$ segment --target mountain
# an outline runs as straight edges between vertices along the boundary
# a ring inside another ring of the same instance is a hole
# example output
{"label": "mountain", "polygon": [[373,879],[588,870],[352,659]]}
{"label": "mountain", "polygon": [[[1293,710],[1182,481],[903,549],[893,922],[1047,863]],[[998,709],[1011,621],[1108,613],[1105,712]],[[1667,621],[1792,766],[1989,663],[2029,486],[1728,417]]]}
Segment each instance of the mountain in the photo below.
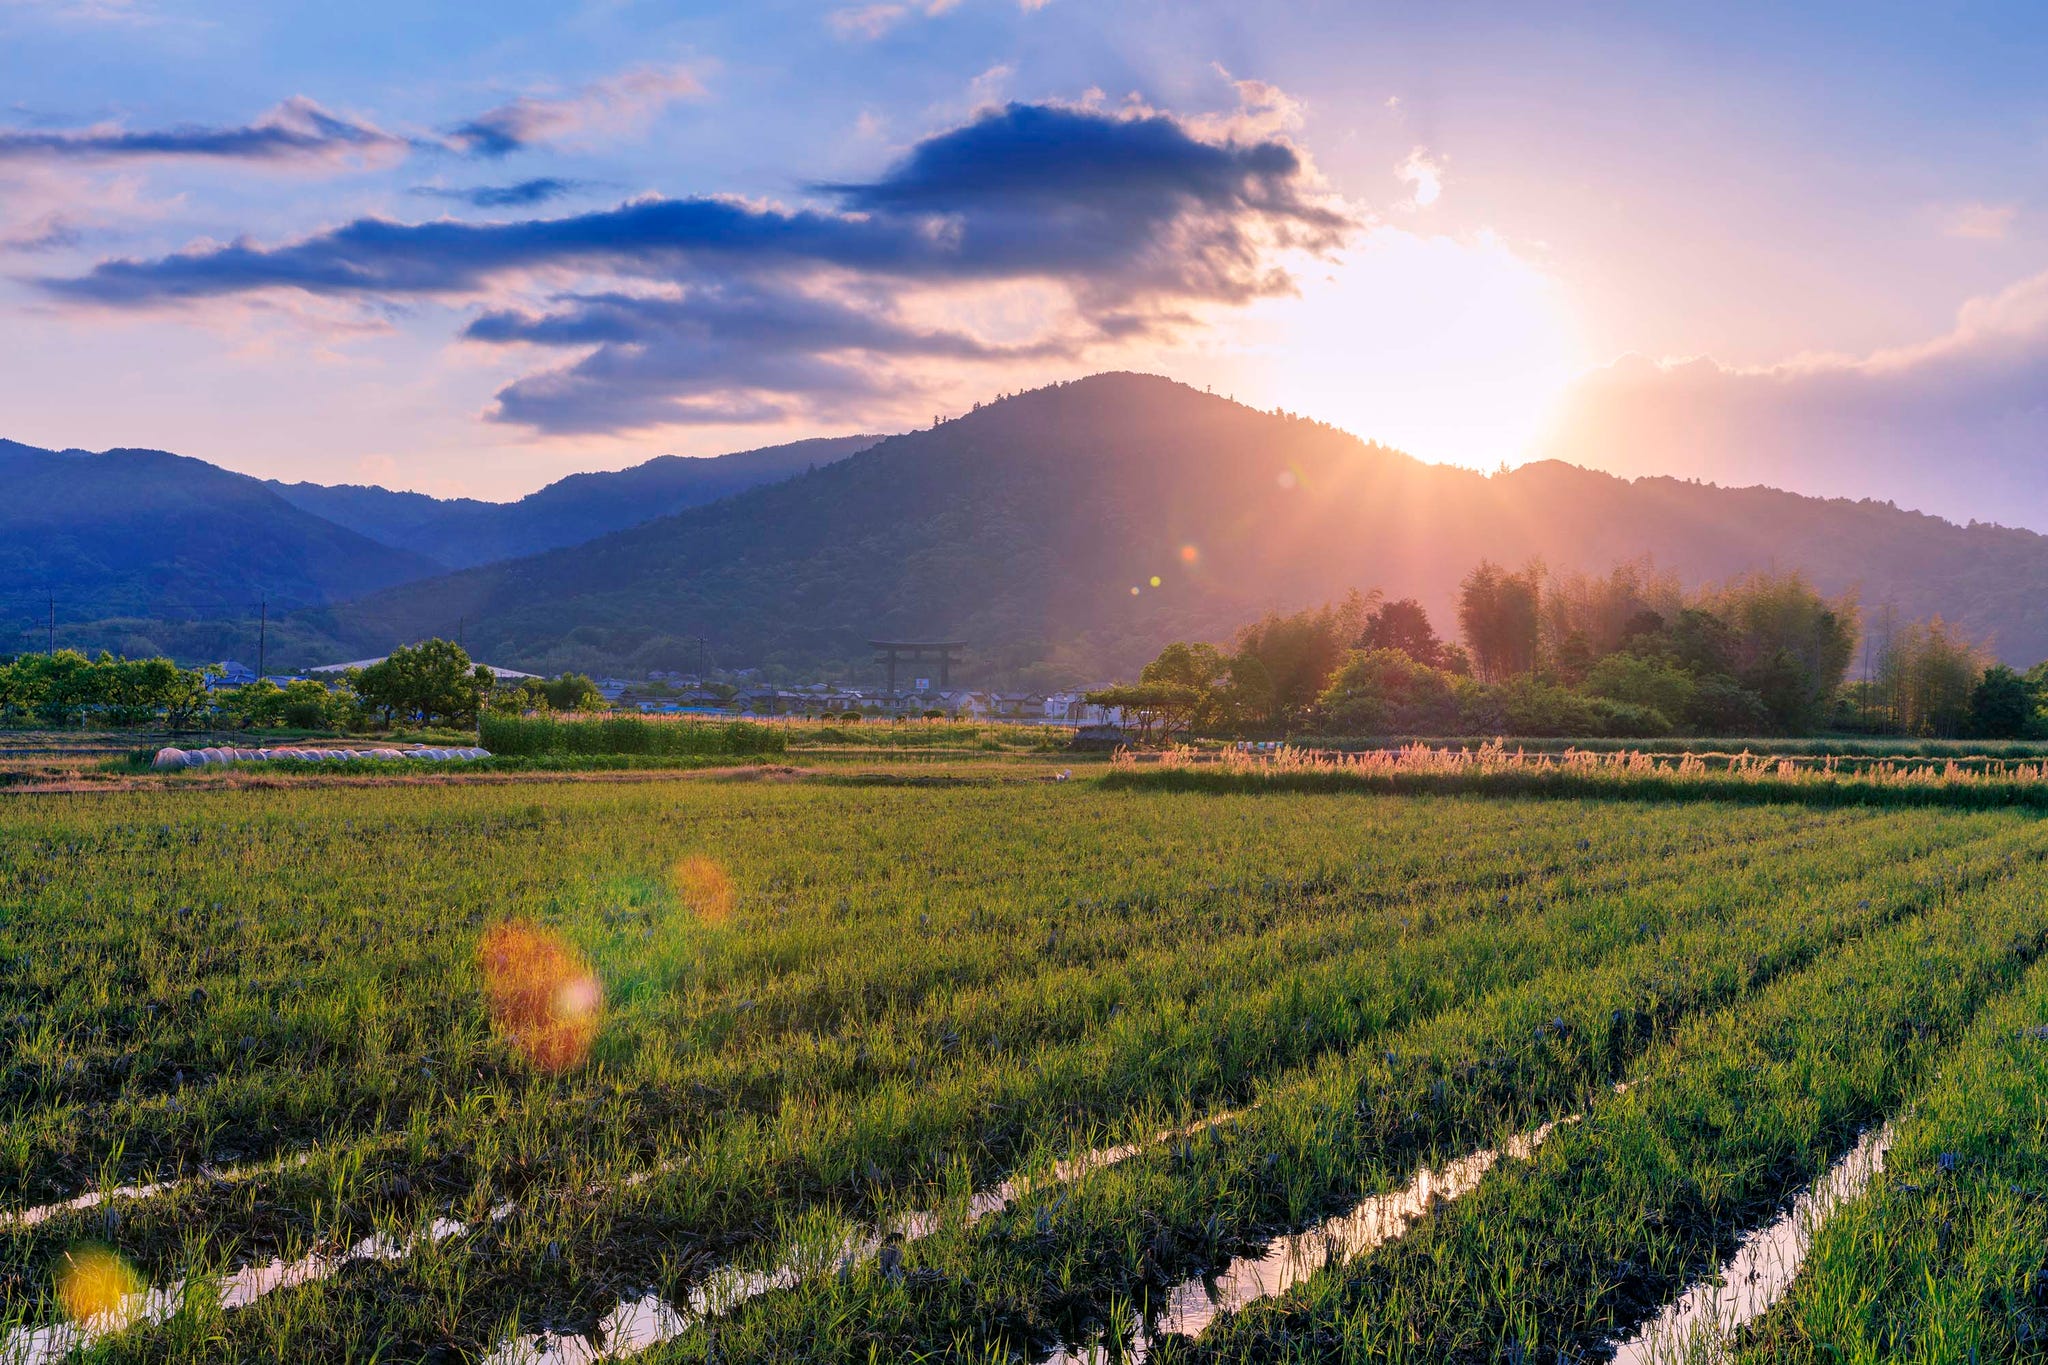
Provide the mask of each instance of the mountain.
{"label": "mountain", "polygon": [[155,450],[53,451],[0,440],[0,622],[0,650],[16,646],[16,638],[38,645],[52,595],[60,622],[124,616],[168,618],[251,614],[266,597],[273,611],[362,594],[439,571],[429,559],[387,547],[293,506],[259,481],[189,458]]}
{"label": "mountain", "polygon": [[1763,488],[1733,489],[1667,478],[1623,479],[1551,461],[1493,475],[1424,463],[1304,417],[1262,412],[1156,377],[1112,373],[1019,395],[782,482],[563,549],[419,582],[302,615],[296,626],[358,653],[463,627],[473,652],[534,669],[687,666],[704,656],[725,664],[862,662],[870,636],[968,640],[975,677],[1044,683],[1130,673],[1170,638],[1220,639],[1264,609],[1323,601],[1358,585],[1421,598],[1448,634],[1456,582],[1483,556],[1512,565],[1540,556],[1553,570],[1599,570],[1646,553],[1693,584],[1763,567],[1802,568],[1827,592],[1856,589],[1866,605],[1894,602],[1907,619],[1939,613],[1997,641],[2004,657],[2027,664],[2048,654],[2048,616],[2035,605],[2048,580],[2048,539],[2027,531],[1951,523],[1877,502],[1814,499]]}
{"label": "mountain", "polygon": [[448,568],[462,568],[566,546],[801,474],[812,466],[832,463],[878,442],[879,436],[858,435],[812,439],[708,458],[664,456],[621,471],[571,475],[509,504],[435,497],[374,486],[271,482],[272,489],[295,506],[385,544],[425,556]]}

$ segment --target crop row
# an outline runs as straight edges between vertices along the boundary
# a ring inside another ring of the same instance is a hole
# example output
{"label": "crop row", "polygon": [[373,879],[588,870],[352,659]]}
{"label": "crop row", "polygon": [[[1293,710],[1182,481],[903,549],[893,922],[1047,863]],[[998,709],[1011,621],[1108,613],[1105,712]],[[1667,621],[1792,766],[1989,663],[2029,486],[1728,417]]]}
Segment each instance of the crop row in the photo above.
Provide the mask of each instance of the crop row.
{"label": "crop row", "polygon": [[2048,965],[2037,965],[2018,989],[1989,1011],[1942,1061],[1938,1076],[1898,1124],[1884,1174],[1863,1198],[1844,1207],[1818,1232],[1803,1271],[1785,1302],[1755,1327],[1737,1355],[1741,1361],[1933,1362],[2035,1358],[2048,1348]]}
{"label": "crop row", "polygon": [[[1804,965],[1829,947],[1952,900],[1966,888],[2030,870],[2042,844],[2030,825],[1914,816],[1868,823],[1854,840],[1614,898],[1601,916],[1567,904],[1550,915],[1551,955],[1492,982],[1488,991],[1311,1061],[1291,1074],[1267,1074],[1263,1102],[1210,1162],[1167,1171],[1167,1194],[1208,1241],[1174,1234],[1187,1259],[1210,1254],[1354,1196],[1433,1151],[1454,1149],[1580,1100],[1678,1021]],[[320,1353],[447,1342],[487,1343],[517,1312],[524,1323],[587,1324],[636,1283],[686,1286],[708,1263],[789,1220],[838,1210],[862,1216],[964,1190],[986,1179],[985,1125],[998,1118],[1043,1144],[1069,1130],[1055,1102],[1071,1082],[1055,1071],[1040,1081],[1030,1069],[932,1097],[907,1092],[856,1107],[862,1122],[837,1123],[823,1106],[788,1111],[773,1129],[730,1118],[672,1154],[681,1164],[629,1191],[584,1192],[585,1167],[554,1170],[548,1199],[448,1250],[446,1259],[366,1269],[341,1287],[286,1296],[226,1318],[218,1328],[246,1356],[283,1331]],[[958,1306],[960,1324],[986,1320],[1038,1335],[1081,1328],[1119,1285],[1113,1267],[1139,1278],[1129,1258],[1094,1256],[1080,1295],[1038,1305],[1027,1294],[1000,1313],[978,1297]],[[959,1158],[939,1171],[940,1185],[871,1180],[865,1162],[894,1163],[926,1142]],[[994,1286],[1046,1273],[1040,1247],[1020,1263],[1014,1249],[973,1281]],[[1206,1186],[1200,1171],[1228,1174],[1249,1164],[1253,1199]],[[1111,1210],[1096,1227],[1123,1249],[1135,1224]],[[932,1340],[941,1323],[919,1316],[914,1340]],[[1161,1274],[1178,1264],[1169,1250],[1153,1252]],[[1138,1107],[1131,1123],[1156,1123],[1156,1109]],[[1281,1002],[1281,1016],[1300,1018],[1300,1001]],[[479,1210],[493,1196],[479,1190],[465,1204]],[[1004,1223],[985,1245],[1002,1247]],[[503,1148],[493,1168],[520,1155]]]}
{"label": "crop row", "polygon": [[[1158,1303],[1175,1280],[1215,1268],[1269,1236],[1407,1183],[1417,1170],[1574,1112],[1619,1079],[1649,1079],[1641,1094],[1595,1103],[1585,1131],[1603,1132],[1600,1116],[1619,1106],[1658,1106],[1691,1055],[1715,1040],[1744,1034],[1751,1049],[1772,1039],[1754,1031],[1793,1010],[1856,998],[1880,963],[1909,994],[1901,1001],[1929,1047],[1948,1021],[1927,1000],[1960,982],[1968,986],[1941,1008],[1963,1010],[2035,952],[2048,916],[2034,908],[2048,836],[2030,831],[2021,847],[1983,848],[1960,869],[1920,864],[1843,882],[1808,904],[1800,887],[1792,900],[1538,979],[1384,1039],[1385,1052],[1331,1060],[1272,1091],[1233,1124],[1157,1159],[1129,1163],[963,1237],[921,1248],[919,1292],[870,1277],[753,1314],[717,1347],[729,1357],[840,1357],[875,1344],[883,1358],[912,1358],[935,1342],[968,1339],[994,1344],[1089,1338],[1126,1305]],[[1516,1335],[1486,1307],[1489,1291],[1469,1284],[1434,1305],[1441,1317],[1407,1343],[1377,1337],[1359,1357],[1494,1358]],[[1262,1333],[1256,1313],[1203,1346],[1232,1358],[1316,1357],[1347,1331],[1290,1317]],[[1524,1242],[1492,1247],[1492,1290],[1544,1279],[1543,1239],[1575,1225],[1568,1199],[1519,1226]],[[1649,1301],[1663,1282],[1652,1280],[1595,1328],[1578,1326],[1561,1338],[1576,1348]],[[1559,1342],[1553,1320],[1511,1302],[1499,1316],[1545,1325],[1522,1343]],[[1901,1066],[1892,1028],[1862,1040]],[[1947,978],[1942,953],[1966,959],[1975,976]],[[1443,1243],[1425,1242],[1430,1251],[1398,1250],[1426,1267]],[[1564,1147],[1585,1141],[1574,1128],[1551,1138]],[[1640,1279],[1673,1273],[1668,1262],[1646,1266]],[[1911,974],[1923,953],[1931,970],[1924,979]]]}
{"label": "crop row", "polygon": [[[291,1238],[344,1230],[296,1222],[287,1214],[311,1195],[325,1196],[331,1210],[353,1209],[352,1230],[359,1231],[364,1220],[400,1212],[478,1181],[518,1181],[520,1171],[544,1166],[559,1175],[602,1153],[563,1151],[563,1136],[583,1134],[597,1117],[599,1134],[644,1135],[648,1113],[629,1104],[632,1096],[615,1083],[589,1085],[580,1096],[541,1087],[509,1094],[471,1092],[450,1105],[444,1126],[422,1126],[417,1111],[404,1133],[405,1147],[373,1153],[367,1161],[351,1148],[307,1169],[283,1174],[255,1189],[244,1185],[204,1187],[195,1198],[210,1201],[252,1254],[287,1248]],[[1534,914],[1545,896],[1559,895],[1558,877],[1581,885],[1587,895],[1616,895],[1615,878],[1577,847],[1580,841],[1553,830],[1546,840],[1539,831],[1510,820],[1485,853],[1502,867],[1536,853],[1568,864],[1548,879],[1486,871],[1461,883],[1441,883],[1425,891],[1455,890],[1470,901],[1458,926],[1468,984],[1476,990],[1514,969],[1514,952],[1534,953],[1539,945],[1504,952],[1489,929]],[[1421,923],[1445,912],[1427,893],[1413,899],[1373,897],[1374,920],[1390,939],[1407,932],[1411,941],[1393,949],[1381,980],[1403,989],[1387,991],[1387,1001],[1369,1000],[1360,992],[1321,1001],[1324,1011],[1337,1010],[1337,1022],[1326,1038],[1299,1028],[1301,1006],[1316,994],[1293,986],[1282,996],[1268,990],[1263,1006],[1275,1016],[1262,1026],[1291,1048],[1341,1041],[1344,1028],[1377,1027],[1385,1013],[1433,1009],[1437,993],[1457,989],[1457,983],[1442,981],[1444,946],[1435,926]],[[1060,1124],[1077,1097],[1086,1098],[1087,1067],[1115,1078],[1115,1059],[1159,1057],[1155,1025],[1137,1011],[1119,1014],[1113,1005],[1098,1014],[1105,1026],[1081,1056],[1036,1056],[1028,1068],[1012,1064],[1003,1081],[1026,1101],[1004,1120],[1016,1134],[1028,1133],[1036,1120]],[[1304,879],[1279,888],[1262,882],[1252,924],[1237,926],[1240,945],[1261,942],[1247,930],[1284,938],[1288,920],[1271,912],[1271,905],[1299,900],[1298,912],[1311,918],[1328,914],[1349,890],[1341,877],[1310,865]],[[199,1210],[186,1201],[172,1207],[140,1210],[131,1217],[127,1239],[167,1244],[169,1255],[184,1257]],[[773,1177],[781,1138],[762,1143],[759,1120],[728,1105],[719,1115],[721,1129],[703,1144],[746,1151],[753,1167]],[[910,1157],[924,1156],[926,1166],[942,1159],[898,1139],[856,1162],[849,1156],[832,1163],[834,1176],[841,1184],[872,1171],[877,1160],[895,1176],[904,1174]],[[1744,841],[1719,849],[1698,838],[1662,845],[1666,859],[1679,859],[1665,874],[1707,870],[1721,854],[1732,862],[1747,861],[1757,850]],[[1647,858],[1625,862],[1638,879],[1635,909],[1624,903],[1619,920],[1627,934],[1640,934],[1661,920],[1652,900],[1657,878],[1648,876]],[[981,1103],[984,1124],[1004,1106],[990,1103],[974,1061],[951,1065],[950,1093],[942,1093],[937,1112],[949,1105]],[[1843,845],[1864,835],[1856,821],[1831,831],[1790,822],[1761,848],[1766,855],[1812,835],[1827,835]],[[53,1105],[34,1111],[47,1132],[76,1136],[96,1131],[75,1121],[77,1106]],[[816,1134],[818,1115],[812,1105],[787,1103],[773,1127]],[[1871,856],[1882,857],[1921,845],[1932,833],[1902,830],[1895,844],[1876,843]],[[1553,957],[1571,951],[1575,922],[1565,915],[1554,928],[1546,949]],[[864,1105],[869,1112],[886,1116],[906,1102],[906,1087],[899,1086]],[[1151,922],[1153,913],[1134,915],[1130,904],[1111,908],[1106,921],[1124,927]],[[928,1122],[935,1151],[952,1146],[957,1135],[952,1128]],[[1207,936],[1192,945],[1175,935],[1176,950],[1199,967]],[[682,1087],[680,1076],[675,1085],[651,1080],[639,1091],[662,1099]],[[1526,899],[1520,912],[1510,913],[1496,903],[1500,887]],[[265,1072],[266,1093],[293,1090],[293,1079]],[[1256,1032],[1261,1021],[1232,1005],[1246,1037]],[[1161,1082],[1180,1090],[1188,1080],[1170,1069],[1159,1073]],[[764,967],[758,964],[730,969],[741,981],[749,981]],[[69,1229],[60,1222],[41,1233],[42,1241],[60,1240]],[[746,1208],[747,1182],[735,1182],[731,1189],[738,1208]],[[988,1161],[1000,1156],[986,1128],[980,1138]],[[1019,980],[1045,974],[1029,961],[1020,964]],[[1486,919],[1474,919],[1470,906],[1484,906]],[[35,1127],[25,1122],[14,1127],[17,1138]],[[1417,999],[1410,1005],[1404,992],[1412,981]],[[720,1059],[715,1053],[699,1060],[714,1068]],[[934,1111],[928,1095],[917,1095],[927,1112]],[[1821,850],[1809,856],[1809,863],[1833,855]],[[1359,949],[1356,942],[1345,945],[1348,961]],[[783,1055],[797,1051],[784,1036]],[[1074,979],[1085,984],[1091,973],[1082,970]],[[1285,958],[1265,961],[1266,966],[1284,966]],[[658,1035],[670,1022],[657,1016]],[[639,1155],[660,1160],[661,1149]],[[1781,875],[1775,864],[1766,863],[1770,875]],[[22,1259],[33,1262],[35,1246]],[[1961,837],[1960,829],[1939,837]]]}
{"label": "crop row", "polygon": [[[1261,1047],[1294,1056],[1321,1043],[1259,1023],[1259,1007],[1214,988],[1243,986],[1270,1007],[1275,982],[1297,968],[1311,997],[1369,946],[1410,941],[1392,957],[1392,980],[1427,978],[1418,1003],[1352,992],[1355,1030],[1384,1010],[1430,1007],[1430,942],[1457,932],[1476,971],[1519,950],[1483,932],[1487,923],[1793,848],[1811,840],[1842,848],[1860,840],[1862,820],[1754,822],[1666,816],[1608,832],[1595,850],[1561,812],[1486,821],[1448,857],[1413,814],[1379,802],[1382,823],[1323,817],[1276,831],[1258,807],[1222,835],[1192,830],[1156,803],[1116,803],[1130,852],[1105,839],[1108,810],[1077,831],[1071,808],[989,800],[985,814],[1015,819],[1014,840],[951,838],[935,856],[912,829],[877,839],[855,826],[812,837],[809,857],[791,859],[777,836],[797,832],[822,802],[783,794],[743,842],[728,839],[745,816],[704,828],[710,801],[585,800],[585,812],[443,796],[412,818],[334,819],[364,804],[299,792],[273,806],[299,818],[51,831],[1,853],[27,908],[0,931],[13,1050],[2,1093],[13,1112],[0,1159],[28,1197],[60,1197],[99,1180],[269,1153],[263,1140],[344,1142],[459,1103],[498,1109],[555,1102],[581,1127],[585,1102],[700,1088],[720,1107],[766,1112],[781,1100],[907,1084],[1077,1040],[1124,1057],[1157,1052],[1160,1027],[1228,1032],[1227,1072],[1254,1067]],[[557,922],[596,958],[614,1003],[593,1069],[565,1084],[531,1082],[491,1037],[467,963],[480,927],[511,912]],[[686,848],[723,848],[732,900],[726,925],[705,914],[705,891],[669,879],[665,835],[695,822]],[[884,821],[915,800],[881,792],[859,801]],[[1050,877],[1024,856],[1027,841],[1067,861]],[[1250,874],[1264,848],[1292,875]]]}

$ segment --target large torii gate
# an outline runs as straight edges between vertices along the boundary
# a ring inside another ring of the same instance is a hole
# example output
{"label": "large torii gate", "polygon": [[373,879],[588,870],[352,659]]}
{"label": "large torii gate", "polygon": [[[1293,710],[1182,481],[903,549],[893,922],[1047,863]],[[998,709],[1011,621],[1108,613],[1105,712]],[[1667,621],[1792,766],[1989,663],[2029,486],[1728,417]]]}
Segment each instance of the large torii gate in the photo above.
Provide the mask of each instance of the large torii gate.
{"label": "large torii gate", "polygon": [[893,698],[897,693],[897,668],[899,660],[907,660],[913,664],[927,656],[934,658],[938,665],[939,683],[942,688],[950,686],[950,668],[957,654],[967,646],[962,641],[902,641],[870,640],[867,644],[876,651],[876,662],[886,665],[887,691]]}

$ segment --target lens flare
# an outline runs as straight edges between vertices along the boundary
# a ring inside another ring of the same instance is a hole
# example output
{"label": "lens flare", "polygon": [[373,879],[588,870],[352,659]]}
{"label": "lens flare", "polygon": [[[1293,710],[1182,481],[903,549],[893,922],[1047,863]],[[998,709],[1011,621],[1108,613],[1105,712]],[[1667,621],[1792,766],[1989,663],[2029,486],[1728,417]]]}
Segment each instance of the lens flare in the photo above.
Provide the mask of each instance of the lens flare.
{"label": "lens flare", "polygon": [[714,927],[724,925],[735,911],[737,896],[731,877],[718,862],[702,855],[693,855],[679,861],[674,867],[673,882],[676,890],[701,923]]}
{"label": "lens flare", "polygon": [[582,1063],[598,1033],[603,1011],[603,988],[587,961],[560,936],[525,921],[512,920],[490,928],[479,943],[478,960],[494,1024],[534,1066],[556,1073]]}
{"label": "lens flare", "polygon": [[1156,588],[1161,586],[1162,580],[1159,575],[1154,575],[1149,578],[1149,586]]}
{"label": "lens flare", "polygon": [[1199,562],[1200,554],[1199,550],[1194,544],[1185,544],[1180,549],[1179,553],[1181,561],[1187,565],[1192,566]]}
{"label": "lens flare", "polygon": [[83,1324],[94,1321],[120,1323],[125,1320],[128,1299],[142,1293],[147,1285],[139,1273],[117,1253],[103,1246],[87,1243],[66,1253],[58,1278],[58,1298],[65,1314],[75,1323]]}

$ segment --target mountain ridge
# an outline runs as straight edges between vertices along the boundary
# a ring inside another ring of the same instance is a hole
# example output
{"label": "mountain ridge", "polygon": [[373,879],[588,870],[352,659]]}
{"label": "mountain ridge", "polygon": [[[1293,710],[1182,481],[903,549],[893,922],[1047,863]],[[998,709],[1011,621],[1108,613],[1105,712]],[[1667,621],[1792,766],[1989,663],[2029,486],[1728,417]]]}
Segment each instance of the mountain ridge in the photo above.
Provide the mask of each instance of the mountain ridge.
{"label": "mountain ridge", "polygon": [[424,555],[453,570],[576,544],[606,533],[799,474],[812,465],[833,462],[883,439],[872,434],[813,438],[707,457],[662,455],[620,470],[573,473],[507,503],[467,498],[440,499],[426,494],[367,485],[265,482],[282,496],[303,509],[397,548]]}
{"label": "mountain ridge", "polygon": [[305,624],[365,650],[463,625],[484,651],[537,668],[682,666],[695,636],[727,662],[859,666],[869,635],[949,635],[973,640],[982,672],[1026,679],[1127,674],[1170,638],[1221,638],[1258,613],[1326,600],[1358,585],[1421,598],[1448,632],[1456,583],[1482,556],[1513,565],[1538,557],[1556,571],[1598,571],[1647,554],[1694,585],[1765,567],[1802,568],[1828,593],[1859,590],[1867,607],[1894,600],[1906,619],[1940,613],[1996,640],[2005,656],[2022,662],[2048,655],[2048,628],[2027,585],[2048,583],[2048,537],[2013,528],[1959,525],[1871,500],[1819,499],[1760,486],[1737,490],[1660,475],[1631,480],[1551,460],[1492,475],[1424,462],[1304,417],[1259,411],[1157,376],[1106,374],[1015,395],[934,427],[894,437],[815,472],[557,551],[466,571],[306,613]]}

